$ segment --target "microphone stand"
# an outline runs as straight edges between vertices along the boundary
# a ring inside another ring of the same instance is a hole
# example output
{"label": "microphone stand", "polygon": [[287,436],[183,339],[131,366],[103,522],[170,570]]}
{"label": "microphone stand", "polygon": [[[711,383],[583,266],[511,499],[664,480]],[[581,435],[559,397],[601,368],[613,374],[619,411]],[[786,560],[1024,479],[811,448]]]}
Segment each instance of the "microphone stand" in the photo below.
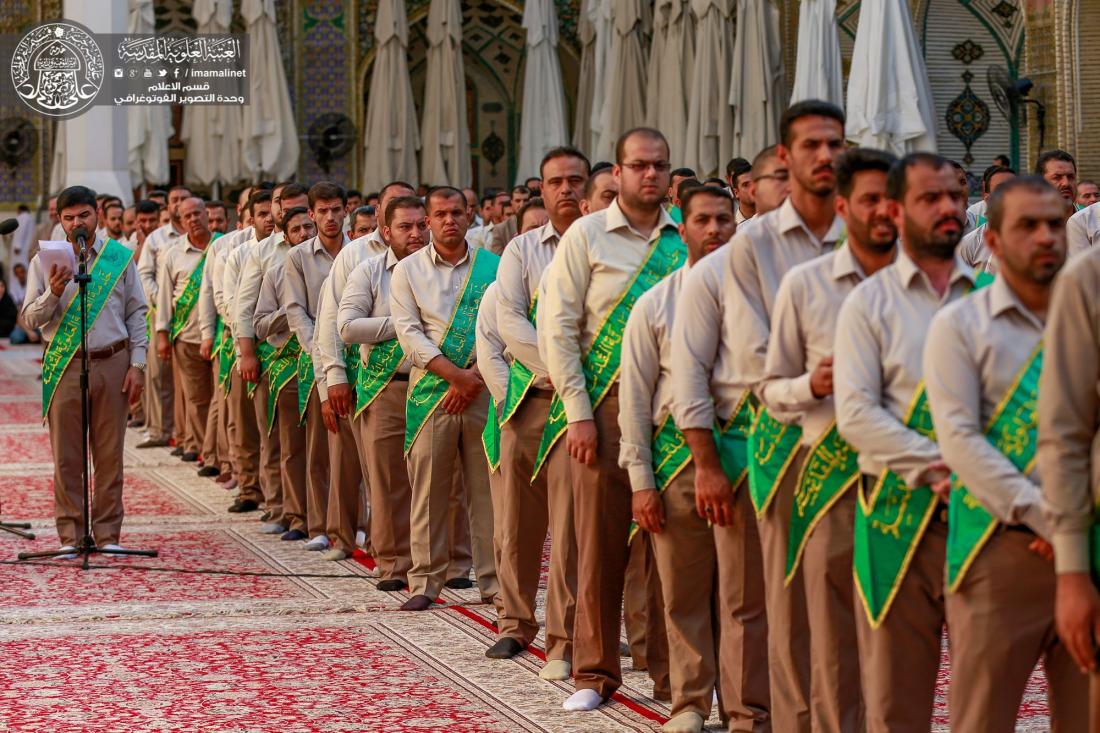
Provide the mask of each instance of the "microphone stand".
{"label": "microphone stand", "polygon": [[[81,339],[81,362],[80,385],[81,394],[82,448],[83,529],[85,533],[78,543],[75,553],[82,558],[82,570],[89,570],[89,557],[94,554],[153,557],[157,557],[157,550],[109,549],[97,547],[92,532],[90,477],[90,460],[89,443],[90,437],[89,364],[87,310],[87,285],[91,280],[87,265],[88,249],[85,234],[77,233],[80,252],[78,273],[73,277],[79,288]],[[18,553],[18,560],[26,560],[62,557],[73,553],[66,550],[44,552]]]}

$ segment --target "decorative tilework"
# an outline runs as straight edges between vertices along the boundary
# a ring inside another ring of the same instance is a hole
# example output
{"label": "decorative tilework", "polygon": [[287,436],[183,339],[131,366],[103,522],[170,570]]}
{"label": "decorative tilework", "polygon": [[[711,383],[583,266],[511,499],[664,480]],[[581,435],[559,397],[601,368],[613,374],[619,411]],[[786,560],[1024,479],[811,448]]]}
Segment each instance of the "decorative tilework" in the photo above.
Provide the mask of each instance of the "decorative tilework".
{"label": "decorative tilework", "polygon": [[[348,40],[344,30],[344,5],[342,0],[309,0],[302,3],[301,13],[302,48],[301,91],[304,103],[297,111],[300,133],[304,134],[316,118],[326,114],[349,114],[348,106],[352,97],[352,85],[347,64]],[[352,153],[330,163],[327,175],[319,166],[308,146],[303,146],[300,167],[303,171],[305,180],[311,181],[326,177],[345,184],[350,184],[353,178],[354,164]]]}

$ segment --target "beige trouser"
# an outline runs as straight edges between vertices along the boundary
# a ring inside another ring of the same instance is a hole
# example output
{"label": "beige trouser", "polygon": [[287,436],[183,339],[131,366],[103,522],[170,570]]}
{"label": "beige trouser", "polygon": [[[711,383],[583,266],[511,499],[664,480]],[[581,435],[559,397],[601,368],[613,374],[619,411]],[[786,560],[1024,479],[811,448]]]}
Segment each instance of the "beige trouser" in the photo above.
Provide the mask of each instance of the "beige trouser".
{"label": "beige trouser", "polygon": [[366,447],[366,481],[370,496],[370,535],[376,564],[382,579],[406,579],[412,564],[410,545],[410,513],[411,491],[406,464],[402,455],[405,430],[405,410],[408,380],[396,380],[390,382],[360,416],[358,423],[361,444]]}
{"label": "beige trouser", "polygon": [[[637,580],[642,584],[644,596],[644,646],[646,670],[654,685],[653,692],[655,698],[662,700],[671,700],[668,639],[664,613],[665,603],[651,535],[645,532],[639,532],[631,545],[640,547],[641,577]],[[626,590],[625,584],[631,581],[629,571],[624,577],[624,599]]]}
{"label": "beige trouser", "polygon": [[440,407],[428,418],[410,450],[407,460],[411,486],[411,545],[412,567],[409,573],[410,590],[415,595],[439,596],[451,564],[453,527],[452,498],[456,470],[461,467],[467,505],[475,571],[482,599],[492,600],[498,592],[493,550],[493,519],[487,464],[481,440],[488,409],[488,395],[483,393],[460,414],[450,416]]}
{"label": "beige trouser", "polygon": [[261,377],[252,397],[260,448],[260,486],[264,499],[265,507],[269,516],[267,521],[271,523],[283,524],[284,502],[281,467],[281,453],[278,430],[268,430],[268,394],[269,382],[266,374]]}
{"label": "beige trouser", "polygon": [[152,438],[171,438],[174,431],[175,418],[174,385],[172,366],[161,361],[156,348],[156,332],[147,352],[146,389],[145,393],[147,434]]}
{"label": "beige trouser", "polygon": [[174,346],[174,360],[179,378],[183,407],[182,414],[184,419],[180,422],[186,426],[184,442],[185,451],[198,453],[202,449],[213,390],[210,367],[209,363],[201,357],[199,344],[177,340]]}
{"label": "beige trouser", "polygon": [[326,530],[333,547],[341,550],[350,556],[355,548],[355,535],[361,509],[361,496],[362,474],[354,435],[356,418],[337,417],[338,432],[328,434],[328,451],[330,471],[330,479],[326,518]]}
{"label": "beige trouser", "polygon": [[[944,508],[939,509],[918,545],[888,613],[877,630],[872,628],[861,603],[857,607],[857,635],[860,658],[860,669],[868,733],[927,733],[930,729],[941,652],[944,620],[944,574],[947,528]],[[864,475],[864,491],[869,494],[876,478]]]}
{"label": "beige trouser", "polygon": [[371,540],[370,523],[370,503],[371,497],[367,471],[368,453],[371,437],[365,437],[362,428],[362,424],[365,419],[363,414],[354,417],[356,394],[355,386],[352,384],[352,405],[353,415],[348,418],[359,467],[360,485],[357,495],[359,500],[354,530],[364,532],[364,542],[362,546],[365,552],[373,557],[374,551]]}
{"label": "beige trouser", "polygon": [[328,461],[328,433],[323,421],[321,411],[321,402],[314,386],[307,402],[305,432],[307,464],[306,519],[306,530],[311,540],[326,533],[326,523],[329,488]]}
{"label": "beige trouser", "polygon": [[[146,422],[145,392],[144,393],[144,388],[142,394],[136,402],[129,405],[130,415],[132,419],[142,423]],[[147,377],[142,380],[147,382]]]}
{"label": "beige trouser", "polygon": [[232,372],[228,402],[230,420],[233,424],[232,437],[234,460],[239,487],[238,495],[241,500],[263,501],[263,496],[260,487],[260,441],[253,400],[247,395],[247,384],[235,366]]}
{"label": "beige trouser", "polygon": [[1100,730],[1100,670],[1089,675],[1090,730],[1095,731]]}
{"label": "beige trouser", "polygon": [[793,733],[810,733],[810,637],[802,572],[796,574],[789,585],[785,584],[787,552],[791,512],[795,487],[807,449],[800,446],[797,456],[791,462],[767,511],[758,520],[763,562],[767,611],[772,723],[775,730]]}
{"label": "beige trouser", "polygon": [[854,514],[859,498],[854,485],[823,516],[806,541],[799,575],[804,583],[810,632],[811,680],[811,712],[814,733],[855,733],[865,728],[861,696],[855,614],[858,610],[853,581],[853,534]]}
{"label": "beige trouser", "polygon": [[551,545],[546,597],[545,640],[547,660],[572,661],[572,634],[575,606],[576,580],[576,541],[573,523],[573,502],[569,471],[569,457],[563,446],[555,446],[535,481],[531,481],[535,460],[549,411],[552,391],[531,390],[501,431],[501,460],[500,472],[502,487],[499,513],[495,515],[501,550],[498,572],[503,610],[498,622],[499,635],[513,637],[525,645],[533,642],[539,630],[535,614],[536,596],[541,573],[544,542],[549,527]]}
{"label": "beige trouser", "polygon": [[[186,451],[192,450],[192,437],[189,432],[190,425],[187,420],[187,410],[183,394],[183,383],[184,377],[181,373],[181,365],[178,358],[173,357],[170,367],[172,374],[173,394],[172,398],[174,417],[174,432],[173,436],[177,447],[182,447]],[[197,446],[194,450],[198,450]]]}
{"label": "beige trouser", "polygon": [[734,489],[734,517],[731,526],[713,528],[718,569],[719,631],[719,704],[722,718],[728,721],[728,730],[761,733],[781,730],[772,725],[769,681],[768,628],[766,613],[762,551],[756,518],[746,481],[742,480]]}
{"label": "beige trouser", "polygon": [[221,470],[230,464],[228,449],[228,444],[223,426],[226,408],[224,391],[218,383],[218,361],[215,357],[211,365],[211,372],[212,396],[207,416],[204,439],[201,453],[204,464],[215,467]]}
{"label": "beige trouser", "polygon": [[235,470],[233,461],[232,434],[230,426],[228,396],[224,386],[218,382],[217,371],[215,371],[214,384],[214,394],[219,403],[218,421],[216,426],[217,434],[216,438],[218,455],[220,462],[219,467],[223,474],[232,474]]}
{"label": "beige trouser", "polygon": [[[92,470],[89,480],[92,492],[91,514],[93,537],[98,547],[118,543],[123,519],[123,450],[127,409],[127,397],[121,390],[129,365],[129,351],[125,348],[110,357],[89,361],[89,446]],[[82,427],[80,376],[82,359],[76,355],[70,362],[56,388],[47,418],[54,468],[55,521],[60,545],[74,545],[83,537],[83,454],[80,438]]]}
{"label": "beige trouser", "polygon": [[463,578],[468,579],[474,564],[471,542],[470,524],[468,517],[469,511],[466,500],[466,493],[461,469],[455,471],[452,486],[452,490],[450,502],[450,512],[452,527],[452,533],[450,539],[450,554],[451,560],[446,573],[447,579]]}
{"label": "beige trouser", "polygon": [[[617,420],[619,409],[617,383],[594,412],[594,420],[598,437],[596,462],[590,467],[569,457],[573,488],[574,514],[578,553],[577,576],[577,600],[574,634],[574,675],[576,689],[593,689],[604,699],[609,698],[622,684],[619,650],[624,580],[630,547],[625,542],[632,516],[631,491],[627,474],[618,464],[619,444],[621,435]],[[565,435],[558,439],[564,449]]]}
{"label": "beige trouser", "polygon": [[648,595],[645,580],[646,558],[646,543],[638,542],[631,545],[626,569],[624,575],[623,614],[623,624],[634,669],[647,669],[646,644],[646,615]]}
{"label": "beige trouser", "polygon": [[949,690],[950,727],[953,733],[1013,733],[1024,691],[1036,663],[1042,660],[1047,683],[1052,730],[1088,732],[1088,677],[1078,670],[1066,648],[1059,641],[1054,626],[1055,575],[1053,565],[1027,549],[1035,537],[1034,533],[998,528],[975,559],[957,592],[947,594],[946,607],[951,659],[951,683]]}
{"label": "beige trouser", "polygon": [[717,616],[717,562],[714,533],[707,521],[699,517],[696,511],[693,467],[689,465],[673,480],[662,494],[665,524],[661,532],[650,536],[660,578],[668,643],[669,678],[672,697],[671,716],[690,711],[698,713],[704,720],[710,717],[713,695],[717,682],[719,626]]}
{"label": "beige trouser", "polygon": [[291,530],[306,531],[307,460],[306,431],[299,423],[297,381],[292,379],[280,392],[277,399],[274,431],[278,431],[278,442],[280,454],[280,467],[283,496],[281,524]]}

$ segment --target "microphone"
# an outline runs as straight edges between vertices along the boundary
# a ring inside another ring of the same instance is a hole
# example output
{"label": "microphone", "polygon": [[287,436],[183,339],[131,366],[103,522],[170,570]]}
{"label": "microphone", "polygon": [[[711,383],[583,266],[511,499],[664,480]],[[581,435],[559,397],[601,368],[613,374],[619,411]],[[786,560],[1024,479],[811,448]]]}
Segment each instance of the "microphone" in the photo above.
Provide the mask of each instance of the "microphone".
{"label": "microphone", "polygon": [[15,231],[19,226],[19,222],[14,218],[9,218],[0,223],[0,235],[8,235]]}
{"label": "microphone", "polygon": [[71,236],[75,243],[79,245],[82,268],[86,260],[87,243],[87,239],[89,235],[88,229],[83,225],[80,225],[73,229]]}

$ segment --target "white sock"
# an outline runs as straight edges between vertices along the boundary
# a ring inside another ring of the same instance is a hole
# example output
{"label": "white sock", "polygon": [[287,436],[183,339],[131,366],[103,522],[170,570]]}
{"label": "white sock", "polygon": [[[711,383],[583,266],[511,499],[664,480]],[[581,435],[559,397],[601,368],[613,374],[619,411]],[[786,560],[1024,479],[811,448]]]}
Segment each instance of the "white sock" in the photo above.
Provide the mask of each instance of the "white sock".
{"label": "white sock", "polygon": [[567,699],[563,704],[564,709],[570,711],[590,711],[596,709],[603,701],[599,693],[591,689],[581,689],[576,692]]}

